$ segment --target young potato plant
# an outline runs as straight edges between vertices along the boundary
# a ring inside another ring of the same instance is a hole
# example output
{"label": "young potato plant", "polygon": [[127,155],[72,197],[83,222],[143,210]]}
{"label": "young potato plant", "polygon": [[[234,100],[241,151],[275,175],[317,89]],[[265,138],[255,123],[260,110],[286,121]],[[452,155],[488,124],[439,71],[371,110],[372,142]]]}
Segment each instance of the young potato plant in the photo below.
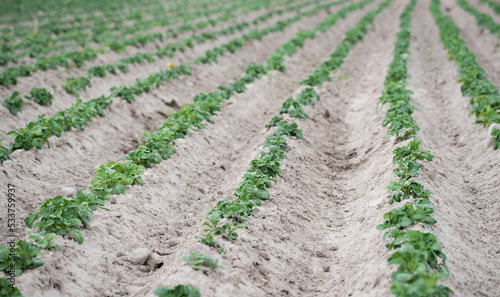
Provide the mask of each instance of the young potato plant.
{"label": "young potato plant", "polygon": [[154,292],[155,295],[159,297],[200,297],[200,295],[199,290],[189,285],[178,285],[174,287],[170,286],[162,287],[157,288]]}
{"label": "young potato plant", "polygon": [[44,88],[38,88],[35,87],[30,91],[29,95],[25,96],[26,99],[32,100],[36,103],[43,106],[46,105],[51,105],[52,103],[53,95],[48,91]]}
{"label": "young potato plant", "polygon": [[397,296],[416,296],[423,297],[427,296],[446,297],[452,292],[447,286],[436,284],[442,278],[448,277],[447,273],[434,273],[426,260],[427,253],[421,251],[406,243],[404,246],[395,250],[388,260],[388,265],[399,265],[397,270],[391,276],[392,280],[391,293]]}
{"label": "young potato plant", "polygon": [[[10,149],[3,146],[0,146],[0,164],[7,160],[10,153]],[[0,139],[0,142],[4,140],[5,139]]]}
{"label": "young potato plant", "polygon": [[44,142],[50,148],[49,138],[52,136],[60,137],[62,132],[74,128],[82,131],[86,125],[94,115],[98,115],[104,116],[103,109],[111,103],[113,99],[103,96],[101,97],[92,99],[84,102],[80,100],[65,110],[57,113],[53,117],[38,116],[37,121],[27,123],[25,128],[18,129],[7,133],[10,137],[14,139],[14,143],[10,146],[10,150],[15,150],[20,149],[29,150],[33,148],[42,149]]}
{"label": "young potato plant", "polygon": [[79,96],[78,92],[85,91],[87,87],[90,87],[91,85],[89,78],[85,76],[80,76],[82,77],[75,77],[65,80],[61,86],[67,93],[72,95],[76,97],[80,97]]}
{"label": "young potato plant", "polygon": [[143,174],[144,172],[141,166],[129,161],[120,163],[114,162],[110,162],[106,164],[102,164],[95,167],[96,174],[90,184],[89,190],[95,191],[101,195],[103,195],[109,190],[116,195],[121,194],[125,192],[126,185],[131,185],[138,184],[143,185],[144,183],[142,177],[137,175]]}
{"label": "young potato plant", "polygon": [[83,236],[78,230],[82,224],[86,226],[88,219],[93,219],[92,211],[88,203],[84,203],[80,204],[72,199],[66,199],[61,196],[57,196],[52,199],[45,200],[40,207],[38,213],[30,213],[24,221],[29,228],[48,233],[53,233],[63,236],[69,234],[76,242],[81,243],[83,242]]}
{"label": "young potato plant", "polygon": [[16,276],[18,276],[26,270],[38,267],[44,265],[44,261],[36,257],[40,254],[40,249],[35,245],[31,243],[27,242],[23,240],[19,240],[15,242],[13,247],[15,251],[11,254],[10,248],[0,245],[0,271],[4,271],[8,276],[11,273]]}
{"label": "young potato plant", "polygon": [[493,146],[494,150],[497,150],[500,146],[500,129],[496,128],[493,128],[492,131],[491,135],[493,136]]}
{"label": "young potato plant", "polygon": [[17,91],[15,89],[10,96],[5,99],[2,103],[2,105],[8,109],[11,113],[11,114],[15,115],[19,112],[21,112],[21,109],[24,104],[24,102]]}
{"label": "young potato plant", "polygon": [[223,267],[219,265],[219,260],[217,259],[215,260],[211,258],[204,254],[196,254],[196,252],[195,251],[191,251],[189,256],[185,256],[181,257],[181,261],[185,261],[192,265],[193,269],[196,270],[201,270],[204,274],[208,274],[209,272],[214,270],[217,268],[223,268]]}
{"label": "young potato plant", "polygon": [[23,297],[21,294],[19,289],[15,287],[11,287],[11,281],[6,278],[0,278],[0,297]]}

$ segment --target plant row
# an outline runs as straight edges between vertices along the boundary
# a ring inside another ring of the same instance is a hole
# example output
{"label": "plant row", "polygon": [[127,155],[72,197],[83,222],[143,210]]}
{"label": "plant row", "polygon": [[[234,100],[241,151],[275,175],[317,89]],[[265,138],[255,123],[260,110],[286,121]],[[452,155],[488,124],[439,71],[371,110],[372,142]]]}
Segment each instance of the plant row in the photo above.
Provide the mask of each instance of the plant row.
{"label": "plant row", "polygon": [[[134,85],[130,86],[112,87],[110,96],[103,96],[86,101],[78,101],[69,108],[59,112],[52,117],[38,116],[37,121],[27,123],[25,128],[8,132],[8,135],[14,139],[14,143],[4,148],[0,146],[0,160],[6,160],[10,152],[20,149],[28,150],[32,148],[41,149],[44,143],[48,143],[49,137],[54,136],[59,137],[63,131],[73,128],[83,130],[86,124],[96,115],[104,116],[103,109],[111,103],[113,97],[119,97],[130,103],[134,101],[136,96],[156,88],[163,82],[170,81],[181,75],[190,75],[192,65],[204,64],[217,62],[218,57],[230,52],[234,53],[236,49],[244,46],[246,40],[260,40],[263,36],[280,31],[303,18],[317,13],[323,9],[346,2],[348,0],[341,0],[324,4],[302,12],[291,18],[277,21],[274,25],[258,30],[252,30],[241,37],[236,38],[220,46],[207,51],[204,55],[197,58],[192,62],[177,66],[170,70],[162,71],[152,74],[141,80],[137,79]],[[275,54],[272,58],[277,68],[283,60]],[[299,40],[310,36],[301,33]],[[241,86],[237,84],[233,86],[237,91]],[[365,0],[364,3],[373,0]]]}
{"label": "plant row", "polygon": [[[273,133],[265,138],[261,155],[250,162],[250,167],[244,175],[242,180],[235,189],[233,193],[234,199],[223,198],[218,200],[216,207],[207,211],[207,219],[202,223],[204,235],[195,237],[199,242],[208,246],[217,248],[220,253],[226,252],[219,244],[216,235],[230,241],[237,240],[238,235],[236,229],[246,227],[247,218],[254,214],[254,208],[261,205],[263,201],[270,200],[268,189],[281,173],[280,165],[287,157],[284,152],[287,146],[286,140],[292,136],[298,139],[304,137],[295,122],[290,123],[281,117],[274,115],[266,127],[278,127]],[[291,97],[284,101],[279,111],[280,114],[287,114],[291,117],[306,119],[307,115],[303,109],[303,105],[312,105],[320,98],[313,87],[321,86],[324,81],[331,81],[330,73],[338,69],[343,63],[344,59],[352,48],[367,34],[368,27],[379,13],[393,2],[393,0],[386,0],[369,12],[352,28],[346,32],[344,38],[327,60],[319,65],[317,69],[302,82],[305,87],[295,98]],[[207,255],[191,252],[189,256],[185,256],[181,259],[190,263],[195,270],[201,270],[205,273],[220,266],[218,262],[210,259]],[[365,1],[355,4],[362,6],[369,2]],[[270,69],[269,63],[264,68]],[[325,28],[318,25],[319,28]]]}
{"label": "plant row", "polygon": [[[142,177],[143,169],[142,164],[135,163],[130,156],[138,154],[131,153],[124,158],[125,162],[110,162],[95,167],[96,174],[90,183],[88,192],[79,191],[72,197],[66,197],[58,196],[44,201],[36,213],[30,213],[25,220],[26,225],[31,229],[28,234],[33,243],[20,240],[16,241],[16,255],[14,260],[17,270],[13,273],[17,276],[27,269],[33,268],[43,265],[43,260],[37,258],[41,249],[60,249],[59,245],[51,241],[57,235],[66,236],[81,244],[84,240],[79,228],[87,226],[89,220],[93,219],[93,214],[98,208],[107,209],[103,207],[108,203],[110,195],[118,195],[124,193],[127,185],[144,184]],[[144,132],[148,140],[142,143],[141,147],[156,152],[160,159],[167,159],[174,151],[175,139],[183,138],[193,131],[204,128],[203,121],[214,122],[211,118],[220,108],[222,103],[236,93],[241,93],[245,91],[245,86],[263,75],[266,71],[263,65],[257,65],[252,63],[246,68],[244,77],[225,87],[221,86],[218,91],[207,94],[202,93],[194,97],[194,103],[184,105],[176,112],[170,115],[165,123],[154,133]],[[0,258],[0,267],[8,273],[8,267],[12,261],[6,258]],[[8,252],[8,247],[0,246],[0,256]],[[373,0],[364,0],[365,4]],[[350,6],[358,5],[363,6],[356,3]]]}
{"label": "plant row", "polygon": [[[430,10],[440,30],[440,37],[445,48],[447,49],[449,58],[455,61],[460,78],[459,80],[462,84],[461,88],[462,94],[471,97],[470,102],[472,106],[469,115],[476,114],[476,123],[480,123],[485,126],[495,123],[500,123],[500,95],[497,87],[492,84],[487,78],[484,70],[477,61],[474,54],[469,51],[464,40],[459,37],[459,29],[447,15],[440,10],[440,0],[431,0]],[[500,145],[500,129],[495,128],[492,130],[493,142],[493,147],[496,151]]]}
{"label": "plant row", "polygon": [[[392,273],[391,293],[399,297],[408,296],[423,297],[448,296],[451,290],[445,286],[436,283],[441,279],[450,276],[446,263],[446,258],[435,236],[431,231],[429,226],[435,224],[436,220],[432,216],[434,210],[429,199],[432,193],[424,189],[423,184],[415,178],[419,177],[419,172],[424,166],[421,161],[432,161],[434,157],[431,152],[420,149],[421,141],[415,136],[419,128],[411,116],[416,107],[412,106],[409,102],[412,92],[406,88],[408,75],[407,66],[410,40],[411,14],[416,2],[412,0],[405,9],[400,18],[401,21],[394,52],[394,57],[391,63],[384,83],[385,87],[381,96],[378,100],[378,104],[389,104],[389,108],[383,121],[383,126],[391,125],[387,136],[394,136],[399,140],[411,140],[405,145],[400,146],[393,151],[393,163],[398,166],[392,171],[397,180],[390,181],[386,188],[390,191],[389,202],[390,206],[395,202],[400,202],[404,204],[384,214],[384,222],[375,227],[379,230],[387,230],[382,238],[386,248],[392,253],[388,260],[388,265],[397,265],[397,270]],[[419,223],[425,227],[424,231],[410,229]]]}

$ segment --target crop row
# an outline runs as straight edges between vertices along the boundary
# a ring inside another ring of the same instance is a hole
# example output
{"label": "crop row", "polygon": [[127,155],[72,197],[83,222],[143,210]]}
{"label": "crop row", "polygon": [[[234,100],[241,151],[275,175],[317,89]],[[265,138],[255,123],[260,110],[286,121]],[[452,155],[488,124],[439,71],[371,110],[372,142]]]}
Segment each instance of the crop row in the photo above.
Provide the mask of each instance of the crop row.
{"label": "crop row", "polygon": [[[394,136],[400,141],[410,140],[407,144],[397,147],[393,152],[393,163],[398,165],[392,172],[397,179],[390,181],[386,188],[389,190],[389,204],[396,202],[404,202],[402,206],[395,208],[384,214],[384,222],[376,226],[377,230],[387,230],[382,238],[388,251],[393,251],[388,260],[388,265],[397,265],[397,270],[392,273],[391,293],[397,296],[449,296],[450,289],[437,283],[439,279],[450,276],[445,262],[446,258],[435,236],[430,230],[430,226],[437,222],[432,216],[434,209],[431,205],[430,198],[432,193],[425,190],[422,183],[415,178],[419,176],[419,170],[424,167],[419,161],[431,161],[434,157],[430,151],[420,150],[420,140],[416,137],[416,133],[420,129],[411,116],[416,107],[409,104],[412,91],[406,88],[408,75],[407,66],[411,36],[411,16],[416,0],[411,0],[400,17],[401,21],[394,52],[394,57],[391,63],[384,83],[385,87],[377,104],[390,104],[382,124],[384,126],[390,125],[387,137]],[[425,227],[424,231],[412,229],[419,222]]]}
{"label": "crop row", "polygon": [[[464,40],[459,37],[459,29],[447,15],[440,10],[440,0],[431,0],[430,10],[440,30],[440,37],[445,48],[447,49],[449,58],[455,61],[460,78],[462,94],[471,97],[470,102],[472,106],[469,115],[476,114],[476,123],[481,123],[485,126],[495,123],[500,123],[500,95],[497,87],[492,84],[487,78],[484,70],[477,61],[474,54],[469,51]],[[496,151],[500,145],[500,129],[492,128],[493,143],[493,147]]]}
{"label": "crop row", "polygon": [[[126,46],[143,46],[148,43],[155,40],[161,40],[178,32],[204,28],[210,25],[213,26],[222,21],[226,21],[236,17],[240,14],[270,6],[268,1],[254,1],[249,3],[240,1],[224,8],[218,8],[204,9],[194,12],[183,14],[177,13],[175,17],[168,17],[161,15],[151,20],[143,21],[138,21],[129,26],[119,26],[120,31],[115,33],[106,30],[105,23],[101,23],[99,27],[91,30],[90,34],[83,31],[84,28],[79,28],[52,39],[51,35],[37,33],[28,35],[19,42],[13,45],[3,44],[1,49],[4,53],[0,55],[0,66],[10,61],[15,62],[19,59],[25,56],[35,57],[56,50],[60,50],[72,44],[67,42],[72,40],[78,45],[84,47],[84,49],[89,48],[91,42],[97,43],[102,51],[113,50],[111,51],[120,52],[124,50]],[[141,31],[147,30],[157,27],[162,27],[178,23],[182,20],[188,20],[174,29],[168,29],[165,34],[159,33],[141,33],[125,39],[125,36]],[[222,13],[219,17],[197,22],[193,21],[199,18]],[[13,56],[12,51],[18,49],[25,49],[22,53]],[[66,42],[61,45],[60,42]]]}
{"label": "crop row", "polygon": [[[89,220],[93,219],[93,212],[107,204],[111,194],[120,195],[126,190],[126,185],[143,184],[142,176],[143,170],[141,165],[130,160],[123,162],[112,162],[95,167],[96,174],[90,183],[89,191],[85,193],[80,189],[73,197],[67,198],[60,196],[45,200],[37,213],[30,213],[24,222],[31,230],[28,234],[34,244],[23,240],[18,240],[15,245],[16,256],[14,260],[18,269],[12,273],[18,275],[27,269],[33,268],[43,265],[43,260],[36,258],[40,253],[40,249],[61,249],[58,245],[51,240],[57,235],[64,235],[72,238],[79,243],[83,242],[83,236],[79,230],[82,226],[86,226]],[[149,137],[149,148],[159,154],[160,158],[167,159],[175,150],[175,139],[183,138],[193,131],[204,128],[203,121],[214,122],[210,117],[220,109],[220,105],[236,93],[241,93],[245,91],[245,86],[261,76],[267,71],[263,66],[252,63],[245,69],[245,75],[239,80],[224,87],[219,87],[218,91],[207,94],[202,93],[194,97],[194,103],[184,105],[167,119],[166,123],[160,127],[159,133],[155,133],[156,138]],[[343,17],[349,12],[368,3],[373,0],[366,0],[360,3],[351,4],[342,10],[327,17],[323,23],[329,23],[333,24],[332,19]],[[288,41],[295,43],[297,47],[301,47],[304,39],[313,37],[305,37],[298,31],[297,36]],[[9,273],[9,259],[0,257],[0,268]],[[8,248],[0,245],[0,256],[8,254]],[[318,25],[318,30],[327,29],[323,26]],[[343,0],[329,5],[344,3]],[[280,54],[285,55],[285,51]]]}
{"label": "crop row", "polygon": [[[103,109],[112,103],[113,98],[119,97],[131,103],[135,100],[135,96],[151,90],[159,86],[162,82],[169,81],[176,78],[181,75],[190,75],[192,65],[212,63],[217,61],[218,57],[223,55],[228,52],[234,53],[236,49],[244,46],[246,40],[259,40],[264,36],[271,33],[281,31],[285,28],[306,16],[310,16],[317,13],[323,9],[346,2],[348,0],[341,0],[320,5],[308,10],[299,13],[295,16],[284,21],[279,19],[274,25],[258,30],[251,30],[248,34],[235,38],[227,43],[207,51],[204,55],[197,58],[193,61],[176,67],[170,70],[162,71],[152,74],[141,80],[138,79],[134,85],[130,86],[112,87],[110,96],[103,96],[86,101],[78,101],[69,108],[63,111],[56,113],[53,117],[38,116],[37,121],[27,123],[26,127],[13,131],[8,132],[8,135],[14,139],[14,143],[6,147],[0,147],[0,160],[2,161],[7,159],[10,152],[20,149],[28,150],[32,148],[42,149],[43,143],[49,144],[48,141],[51,136],[59,137],[63,131],[66,131],[72,128],[83,130],[85,126],[94,116],[99,115],[104,116]],[[282,64],[282,60],[276,59],[278,56],[273,57],[274,63],[278,68]],[[261,18],[256,18],[260,21],[264,20]]]}

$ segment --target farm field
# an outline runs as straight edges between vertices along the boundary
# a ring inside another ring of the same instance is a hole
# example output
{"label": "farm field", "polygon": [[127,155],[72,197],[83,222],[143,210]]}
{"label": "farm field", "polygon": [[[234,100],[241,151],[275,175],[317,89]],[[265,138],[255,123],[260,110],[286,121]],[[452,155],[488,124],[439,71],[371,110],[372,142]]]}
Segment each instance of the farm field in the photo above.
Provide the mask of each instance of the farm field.
{"label": "farm field", "polygon": [[0,296],[164,296],[408,296],[500,296],[500,0],[227,0],[65,1],[63,5],[7,0],[0,10],[0,185],[2,193],[0,207]]}

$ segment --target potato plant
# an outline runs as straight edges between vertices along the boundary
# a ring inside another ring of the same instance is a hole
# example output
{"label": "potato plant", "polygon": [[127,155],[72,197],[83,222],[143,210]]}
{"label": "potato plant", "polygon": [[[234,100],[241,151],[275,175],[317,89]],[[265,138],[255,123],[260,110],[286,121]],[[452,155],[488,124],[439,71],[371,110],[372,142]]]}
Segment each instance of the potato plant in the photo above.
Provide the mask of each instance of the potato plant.
{"label": "potato plant", "polygon": [[200,295],[199,290],[189,285],[178,285],[174,287],[170,286],[162,287],[157,288],[154,292],[155,295],[159,297],[200,297]]}
{"label": "potato plant", "polygon": [[39,88],[35,87],[30,91],[29,95],[26,95],[25,98],[29,100],[33,100],[36,103],[43,106],[46,105],[51,105],[52,103],[53,96],[49,91],[44,88]]}
{"label": "potato plant", "polygon": [[17,91],[15,89],[10,96],[5,99],[2,103],[2,105],[8,109],[11,113],[11,114],[15,115],[19,112],[21,112],[21,109],[24,104],[24,102]]}

